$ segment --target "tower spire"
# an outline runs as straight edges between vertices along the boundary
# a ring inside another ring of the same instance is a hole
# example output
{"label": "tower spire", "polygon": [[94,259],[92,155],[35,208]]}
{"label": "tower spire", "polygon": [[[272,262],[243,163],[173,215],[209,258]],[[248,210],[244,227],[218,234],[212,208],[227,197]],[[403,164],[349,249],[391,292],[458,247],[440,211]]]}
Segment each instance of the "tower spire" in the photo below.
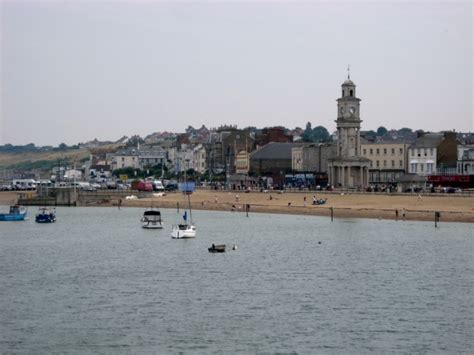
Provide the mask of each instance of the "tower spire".
{"label": "tower spire", "polygon": [[348,80],[350,80],[350,66],[349,64],[347,68],[348,74]]}

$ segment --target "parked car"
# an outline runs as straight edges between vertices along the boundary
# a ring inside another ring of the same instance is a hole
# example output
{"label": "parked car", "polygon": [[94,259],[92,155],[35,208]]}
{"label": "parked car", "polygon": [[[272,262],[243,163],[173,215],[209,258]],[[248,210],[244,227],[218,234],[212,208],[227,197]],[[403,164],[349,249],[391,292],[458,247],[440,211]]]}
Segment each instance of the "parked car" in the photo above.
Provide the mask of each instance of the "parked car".
{"label": "parked car", "polygon": [[165,191],[165,187],[164,187],[162,182],[159,180],[154,180],[152,184],[153,184],[153,187],[154,191]]}
{"label": "parked car", "polygon": [[178,184],[176,183],[169,183],[165,186],[164,190],[170,192],[178,190]]}

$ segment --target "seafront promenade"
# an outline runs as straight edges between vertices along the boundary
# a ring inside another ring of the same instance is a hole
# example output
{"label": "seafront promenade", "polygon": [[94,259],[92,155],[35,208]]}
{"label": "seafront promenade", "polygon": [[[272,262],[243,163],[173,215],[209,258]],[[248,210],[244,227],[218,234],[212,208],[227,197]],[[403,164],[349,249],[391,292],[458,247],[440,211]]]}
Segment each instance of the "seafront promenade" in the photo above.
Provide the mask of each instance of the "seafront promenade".
{"label": "seafront promenade", "polygon": [[[250,213],[277,213],[307,215],[317,215],[330,217],[332,212],[334,218],[373,218],[407,220],[420,220],[433,221],[435,212],[441,212],[440,222],[465,222],[474,223],[474,196],[464,196],[453,194],[430,195],[402,194],[371,194],[304,191],[306,192],[256,192],[244,193],[240,191],[220,191],[198,190],[191,197],[193,209],[205,210],[245,212],[245,205],[250,204]],[[103,199],[98,201],[91,198],[89,203],[81,204],[85,206],[118,206],[120,200],[121,207],[148,207],[152,205],[161,208],[171,208],[184,207],[185,201],[181,193],[151,194],[144,198],[128,200],[111,192],[108,199]],[[5,205],[15,203],[17,196],[15,192],[0,192],[0,204]],[[318,198],[328,199],[326,203],[320,206],[312,206],[312,200],[314,194]],[[138,195],[135,191],[130,191],[130,195]],[[95,192],[91,192],[89,197],[93,197]]]}

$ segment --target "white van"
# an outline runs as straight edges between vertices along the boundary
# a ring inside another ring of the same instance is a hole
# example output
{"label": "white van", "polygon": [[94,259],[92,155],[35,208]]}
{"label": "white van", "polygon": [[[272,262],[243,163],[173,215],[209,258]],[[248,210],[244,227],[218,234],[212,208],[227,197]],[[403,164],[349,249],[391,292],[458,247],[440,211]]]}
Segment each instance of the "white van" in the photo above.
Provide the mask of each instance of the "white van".
{"label": "white van", "polygon": [[151,183],[153,184],[154,191],[164,191],[165,189],[163,183],[159,180],[155,180]]}

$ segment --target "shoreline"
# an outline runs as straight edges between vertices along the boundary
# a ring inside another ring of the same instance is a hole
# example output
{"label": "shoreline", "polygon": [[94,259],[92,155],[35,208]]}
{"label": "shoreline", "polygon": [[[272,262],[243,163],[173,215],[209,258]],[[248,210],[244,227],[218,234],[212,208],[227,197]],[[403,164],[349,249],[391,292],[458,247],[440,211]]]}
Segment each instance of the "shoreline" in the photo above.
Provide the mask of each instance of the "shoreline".
{"label": "shoreline", "polygon": [[[397,210],[398,212],[398,220],[434,221],[435,212],[441,212],[440,222],[457,222],[474,223],[474,196],[433,196],[425,195],[420,197],[411,195],[388,195],[328,193],[319,191],[301,192],[285,192],[281,193],[273,191],[266,193],[258,192],[242,193],[242,191],[213,191],[199,190],[191,195],[192,210],[221,211],[231,211],[234,204],[236,213],[245,213],[245,205],[250,204],[249,214],[256,213],[267,213],[323,216],[331,218],[331,208],[333,208],[333,218],[363,218],[397,220]],[[146,208],[152,206],[159,208],[176,209],[178,202],[181,209],[187,204],[182,194],[177,191],[160,196],[142,198],[135,200],[127,200],[121,197],[121,206]],[[108,200],[80,204],[84,207],[93,206],[118,207],[120,198],[111,193]],[[7,205],[15,203],[17,196],[17,192],[0,192],[0,205]],[[319,197],[328,198],[326,204],[317,206],[311,205],[313,195]],[[138,192],[130,192],[131,196]],[[306,197],[306,206],[303,198]],[[405,218],[402,217],[405,210]]]}

